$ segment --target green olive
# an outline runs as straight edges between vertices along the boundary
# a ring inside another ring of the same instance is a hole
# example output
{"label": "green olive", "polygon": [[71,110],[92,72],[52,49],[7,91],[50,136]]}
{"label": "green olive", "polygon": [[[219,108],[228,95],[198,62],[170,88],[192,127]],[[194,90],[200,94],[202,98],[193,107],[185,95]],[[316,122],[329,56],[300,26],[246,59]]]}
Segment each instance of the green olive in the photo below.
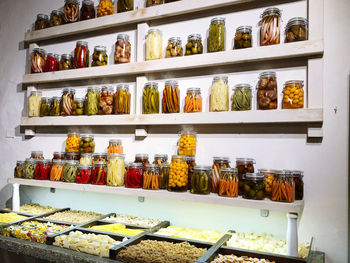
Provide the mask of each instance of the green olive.
{"label": "green olive", "polygon": [[256,195],[256,191],[252,190],[249,191],[249,196],[250,198],[254,198]]}
{"label": "green olive", "polygon": [[198,52],[197,48],[195,47],[194,47],[191,49],[192,53],[193,54],[197,54]]}
{"label": "green olive", "polygon": [[244,190],[245,192],[249,192],[250,190],[250,186],[248,184],[244,184]]}
{"label": "green olive", "polygon": [[256,197],[258,199],[264,199],[264,192],[265,191],[261,190],[257,192]]}
{"label": "green olive", "polygon": [[191,49],[192,47],[192,42],[188,42],[186,45],[186,47],[187,49]]}

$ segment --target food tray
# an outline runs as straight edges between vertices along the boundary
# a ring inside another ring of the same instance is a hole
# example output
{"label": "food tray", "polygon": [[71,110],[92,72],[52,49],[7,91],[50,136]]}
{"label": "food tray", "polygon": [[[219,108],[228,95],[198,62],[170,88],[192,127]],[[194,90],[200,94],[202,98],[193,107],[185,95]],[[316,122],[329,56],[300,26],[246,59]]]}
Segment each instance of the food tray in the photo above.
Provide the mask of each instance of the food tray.
{"label": "food tray", "polygon": [[6,227],[12,224],[15,224],[23,222],[29,219],[29,218],[33,218],[33,216],[31,215],[25,214],[27,213],[23,213],[7,210],[0,210],[0,214],[10,213],[14,213],[22,216],[26,216],[26,218],[8,223],[2,224],[0,222],[0,226],[1,228]]}

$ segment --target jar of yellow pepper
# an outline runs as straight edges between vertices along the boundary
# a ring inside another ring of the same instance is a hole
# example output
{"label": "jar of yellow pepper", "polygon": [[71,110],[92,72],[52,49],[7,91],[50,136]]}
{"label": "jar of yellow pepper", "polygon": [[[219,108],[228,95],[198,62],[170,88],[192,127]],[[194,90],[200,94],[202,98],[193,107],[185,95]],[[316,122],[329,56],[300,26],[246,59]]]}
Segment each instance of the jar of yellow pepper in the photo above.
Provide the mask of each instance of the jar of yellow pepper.
{"label": "jar of yellow pepper", "polygon": [[178,154],[181,155],[191,156],[195,156],[196,152],[196,135],[194,132],[190,131],[182,131],[181,134],[178,145]]}
{"label": "jar of yellow pepper", "polygon": [[71,132],[73,133],[68,133],[68,136],[66,140],[66,152],[71,153],[79,153],[80,149],[80,137],[79,133]]}
{"label": "jar of yellow pepper", "polygon": [[173,154],[172,159],[170,166],[169,175],[169,179],[168,190],[171,191],[182,192],[187,191],[188,177],[188,167],[186,161],[185,161],[183,156],[178,155],[174,155]]}
{"label": "jar of yellow pepper", "polygon": [[97,14],[98,17],[104,17],[102,16],[112,15],[114,12],[114,6],[111,0],[100,0],[98,7]]}

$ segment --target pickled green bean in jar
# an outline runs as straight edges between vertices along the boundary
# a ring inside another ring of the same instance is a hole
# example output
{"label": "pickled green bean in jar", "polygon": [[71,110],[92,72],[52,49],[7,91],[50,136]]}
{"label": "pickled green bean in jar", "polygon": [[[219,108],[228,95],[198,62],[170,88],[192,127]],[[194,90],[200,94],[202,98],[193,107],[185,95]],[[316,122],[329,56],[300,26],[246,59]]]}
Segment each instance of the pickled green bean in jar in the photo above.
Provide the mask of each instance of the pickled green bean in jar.
{"label": "pickled green bean in jar", "polygon": [[251,86],[248,84],[237,84],[233,90],[233,94],[231,98],[232,102],[231,110],[234,111],[244,111],[251,110],[252,100],[252,95]]}
{"label": "pickled green bean in jar", "polygon": [[23,172],[23,178],[28,179],[34,179],[36,165],[38,160],[36,159],[32,159],[28,158],[27,160],[26,158],[24,165],[23,164],[23,169],[22,174]]}
{"label": "pickled green bean in jar", "polygon": [[214,52],[225,51],[225,37],[226,33],[225,24],[225,18],[214,18],[211,20],[211,24],[209,29],[208,46],[208,52]]}
{"label": "pickled green bean in jar", "polygon": [[98,114],[99,104],[99,97],[100,97],[98,88],[89,87],[85,98],[85,114],[88,115],[96,115]]}
{"label": "pickled green bean in jar", "polygon": [[49,116],[50,114],[51,103],[51,99],[46,97],[42,97],[41,99],[40,112],[40,117]]}
{"label": "pickled green bean in jar", "polygon": [[65,161],[63,175],[63,180],[61,181],[68,182],[76,182],[76,177],[77,177],[79,161],[71,160],[67,161]]}
{"label": "pickled green bean in jar", "polygon": [[61,111],[60,104],[61,98],[59,97],[53,97],[51,101],[50,112],[50,116],[59,116],[61,115]]}
{"label": "pickled green bean in jar", "polygon": [[154,114],[159,113],[159,97],[158,84],[154,82],[147,82],[144,88],[143,95],[143,114]]}

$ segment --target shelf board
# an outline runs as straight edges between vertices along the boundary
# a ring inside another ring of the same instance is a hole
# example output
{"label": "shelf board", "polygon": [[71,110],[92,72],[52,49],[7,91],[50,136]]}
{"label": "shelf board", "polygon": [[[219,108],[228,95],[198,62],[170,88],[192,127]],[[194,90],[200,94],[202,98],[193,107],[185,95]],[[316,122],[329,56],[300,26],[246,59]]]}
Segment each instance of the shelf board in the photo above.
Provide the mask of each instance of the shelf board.
{"label": "shelf board", "polygon": [[288,203],[274,202],[266,199],[264,200],[248,200],[241,197],[235,198],[229,198],[221,197],[216,194],[204,195],[196,195],[188,192],[184,193],[176,193],[163,190],[154,190],[132,189],[121,187],[102,186],[87,184],[82,184],[59,182],[13,178],[8,179],[8,183],[12,184],[16,183],[21,185],[41,187],[62,189],[78,191],[95,192],[99,193],[120,195],[127,196],[140,196],[160,199],[177,200],[191,202],[207,203],[219,205],[250,208],[257,209],[273,210],[294,213],[302,213],[304,206],[304,201],[296,201],[292,203]]}
{"label": "shelf board", "polygon": [[314,56],[323,54],[323,40],[309,40],[298,42],[278,45],[257,47],[237,50],[230,50],[222,52],[210,53],[205,54],[163,59],[157,60],[105,66],[97,67],[93,67],[53,72],[30,74],[23,75],[23,85],[37,84],[54,83],[66,81],[79,80],[84,80],[96,78],[117,77],[122,76],[164,72],[186,70],[202,68],[209,68],[227,65],[251,63],[255,62],[288,59]]}

